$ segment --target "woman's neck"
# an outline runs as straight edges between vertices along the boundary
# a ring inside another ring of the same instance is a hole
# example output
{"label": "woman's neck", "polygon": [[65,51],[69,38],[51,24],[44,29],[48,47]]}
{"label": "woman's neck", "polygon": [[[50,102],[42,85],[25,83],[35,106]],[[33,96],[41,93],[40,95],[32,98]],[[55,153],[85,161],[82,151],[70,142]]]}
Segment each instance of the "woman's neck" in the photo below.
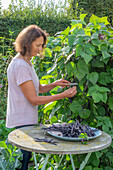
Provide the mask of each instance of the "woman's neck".
{"label": "woman's neck", "polygon": [[30,59],[30,57],[26,56],[22,56],[19,52],[15,57],[15,58],[19,58],[25,60],[31,67],[32,65]]}

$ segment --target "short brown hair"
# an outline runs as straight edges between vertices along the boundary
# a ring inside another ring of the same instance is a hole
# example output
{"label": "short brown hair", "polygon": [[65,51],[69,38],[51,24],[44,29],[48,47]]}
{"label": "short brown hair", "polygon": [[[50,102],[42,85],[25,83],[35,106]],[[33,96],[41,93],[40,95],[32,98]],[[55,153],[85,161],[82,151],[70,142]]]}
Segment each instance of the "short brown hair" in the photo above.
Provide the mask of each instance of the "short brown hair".
{"label": "short brown hair", "polygon": [[14,43],[13,43],[15,47],[16,52],[20,52],[21,55],[24,56],[27,54],[27,55],[31,56],[31,45],[34,40],[35,42],[35,39],[40,37],[43,36],[44,40],[43,48],[45,44],[46,45],[47,38],[46,34],[41,28],[36,25],[31,25],[27,27],[22,30],[18,35]]}

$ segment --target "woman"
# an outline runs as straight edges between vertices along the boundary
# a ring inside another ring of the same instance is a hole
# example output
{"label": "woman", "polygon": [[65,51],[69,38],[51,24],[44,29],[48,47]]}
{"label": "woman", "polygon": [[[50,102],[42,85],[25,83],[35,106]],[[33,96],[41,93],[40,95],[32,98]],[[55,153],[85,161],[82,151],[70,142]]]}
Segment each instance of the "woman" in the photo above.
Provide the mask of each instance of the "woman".
{"label": "woman", "polygon": [[[17,37],[15,43],[14,43],[17,54],[13,59],[9,65],[7,72],[8,80],[8,95],[7,112],[6,123],[6,127],[11,128],[16,127],[16,128],[30,125],[34,125],[38,123],[38,115],[37,106],[40,105],[48,103],[53,101],[62,99],[68,97],[72,97],[77,93],[76,88],[76,87],[71,88],[59,94],[58,94],[51,96],[40,96],[37,94],[47,92],[57,86],[61,86],[63,88],[70,82],[66,80],[62,79],[50,84],[44,86],[40,84],[39,80],[34,69],[32,64],[30,60],[32,57],[43,51],[43,49],[46,44],[47,39],[46,35],[42,29],[35,25],[30,25],[21,31]],[[27,170],[28,168],[28,163],[31,156],[31,152],[21,150],[23,154],[22,169],[23,170]]]}

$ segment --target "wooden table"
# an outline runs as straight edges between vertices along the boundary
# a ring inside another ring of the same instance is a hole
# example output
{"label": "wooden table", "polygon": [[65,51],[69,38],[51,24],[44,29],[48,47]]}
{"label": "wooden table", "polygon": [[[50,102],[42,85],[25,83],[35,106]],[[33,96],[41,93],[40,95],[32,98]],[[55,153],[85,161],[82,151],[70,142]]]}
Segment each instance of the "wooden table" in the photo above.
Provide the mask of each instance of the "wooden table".
{"label": "wooden table", "polygon": [[50,139],[53,138],[55,142],[56,140],[58,143],[57,145],[49,144],[51,143],[41,142],[35,142],[34,138],[44,138],[44,130],[41,128],[46,127],[50,126],[48,125],[42,125],[40,126],[29,126],[17,129],[13,131],[8,135],[8,139],[11,144],[14,145],[19,148],[22,149],[33,152],[36,168],[38,170],[38,166],[36,160],[36,154],[34,153],[42,153],[47,154],[45,161],[43,165],[42,170],[44,170],[48,161],[50,154],[61,154],[62,156],[62,157],[56,169],[58,169],[59,166],[61,161],[62,161],[63,157],[65,154],[69,154],[70,156],[73,170],[75,170],[75,167],[73,159],[72,154],[80,154],[87,153],[87,155],[84,161],[81,163],[80,168],[79,170],[82,170],[85,166],[92,152],[95,152],[106,148],[110,145],[112,141],[111,136],[104,132],[102,132],[102,135],[94,139],[88,141],[86,146],[80,143],[82,142],[76,141],[66,141],[59,139],[53,137],[49,135],[45,135]]}

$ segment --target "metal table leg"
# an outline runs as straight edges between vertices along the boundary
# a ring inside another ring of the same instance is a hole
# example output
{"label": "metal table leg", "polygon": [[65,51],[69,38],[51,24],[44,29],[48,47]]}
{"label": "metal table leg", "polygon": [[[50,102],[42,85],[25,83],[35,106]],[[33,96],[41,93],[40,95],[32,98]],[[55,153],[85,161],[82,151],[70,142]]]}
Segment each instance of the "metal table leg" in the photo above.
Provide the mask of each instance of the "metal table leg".
{"label": "metal table leg", "polygon": [[[79,170],[83,170],[89,159],[91,155],[91,153],[88,153],[85,159],[81,164]],[[50,154],[47,154],[47,155],[44,162],[43,167],[42,166],[41,170],[45,170],[47,163],[51,164],[48,162],[48,160],[50,156]],[[36,168],[36,170],[38,170],[37,159],[36,161],[36,156],[35,151],[33,154]],[[70,157],[72,165],[73,170],[76,170],[75,167],[72,155],[70,153]],[[55,167],[55,170],[58,170],[58,168],[64,156],[63,154],[58,165],[56,169]],[[51,166],[53,167],[52,164]]]}
{"label": "metal table leg", "polygon": [[85,159],[81,164],[79,170],[83,170],[83,169],[87,163],[91,155],[91,153],[88,153]]}
{"label": "metal table leg", "polygon": [[47,155],[44,162],[43,167],[42,166],[41,170],[45,170],[46,165],[48,162],[48,160],[50,156],[50,154],[47,154]]}
{"label": "metal table leg", "polygon": [[38,170],[37,160],[36,159],[36,155],[34,151],[33,154],[34,158],[36,169],[37,170]]}
{"label": "metal table leg", "polygon": [[71,161],[73,170],[75,170],[75,167],[72,155],[70,154]]}
{"label": "metal table leg", "polygon": [[[47,155],[44,162],[43,167],[42,166],[41,170],[45,170],[46,165],[48,162],[48,160],[50,156],[50,154],[47,154]],[[37,160],[36,159],[36,155],[34,151],[33,154],[34,158],[36,169],[37,170],[38,170]]]}
{"label": "metal table leg", "polygon": [[62,156],[56,169],[54,170],[58,170],[58,168],[64,156],[63,154]]}

